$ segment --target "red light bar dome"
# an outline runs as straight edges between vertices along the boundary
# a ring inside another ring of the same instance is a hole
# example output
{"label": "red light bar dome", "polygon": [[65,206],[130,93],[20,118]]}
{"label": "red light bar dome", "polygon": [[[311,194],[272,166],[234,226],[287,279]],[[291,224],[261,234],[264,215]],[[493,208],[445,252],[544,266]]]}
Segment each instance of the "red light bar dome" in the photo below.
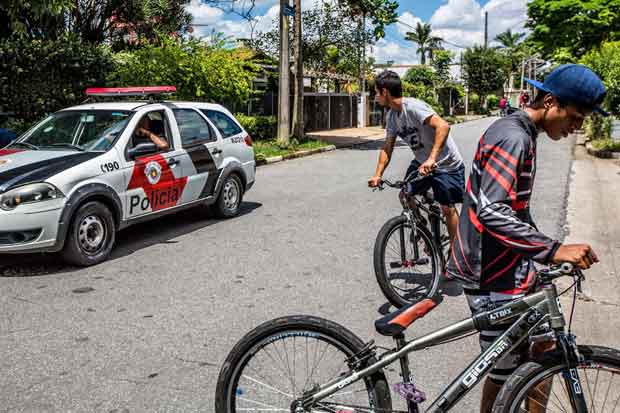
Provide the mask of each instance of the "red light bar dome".
{"label": "red light bar dome", "polygon": [[144,96],[168,93],[176,93],[176,86],[140,86],[138,87],[122,87],[100,88],[87,88],[85,93],[89,96]]}

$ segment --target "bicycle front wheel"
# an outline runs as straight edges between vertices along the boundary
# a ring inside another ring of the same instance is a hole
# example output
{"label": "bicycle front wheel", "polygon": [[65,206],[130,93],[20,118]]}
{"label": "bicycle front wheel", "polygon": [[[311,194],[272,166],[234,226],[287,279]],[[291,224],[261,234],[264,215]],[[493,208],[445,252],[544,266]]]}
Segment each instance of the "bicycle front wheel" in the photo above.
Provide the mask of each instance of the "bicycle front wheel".
{"label": "bicycle front wheel", "polygon": [[[552,412],[560,412],[564,413],[577,412],[570,402],[569,391],[565,379],[562,373],[567,367],[563,356],[558,357],[543,364],[529,362],[519,367],[503,386],[494,404],[493,413]],[[581,390],[584,394],[589,412],[606,413],[615,412],[617,407],[620,411],[620,352],[614,349],[597,346],[579,346],[579,351],[584,359],[577,369],[581,383]]]}
{"label": "bicycle front wheel", "polygon": [[[346,359],[360,352],[365,344],[347,329],[331,321],[309,316],[289,316],[266,322],[247,334],[232,350],[221,369],[217,383],[215,409],[216,413],[251,412],[290,412],[293,401],[349,371]],[[389,388],[383,372],[378,372],[343,389],[312,407],[307,412],[334,412],[363,413],[391,411],[391,401]]]}
{"label": "bicycle front wheel", "polygon": [[417,302],[423,299],[433,297],[437,292],[439,284],[441,267],[439,255],[428,229],[417,224],[415,233],[407,218],[401,215],[393,218],[386,222],[377,236],[374,248],[374,268],[377,281],[384,295],[393,306],[400,308],[408,304]]}

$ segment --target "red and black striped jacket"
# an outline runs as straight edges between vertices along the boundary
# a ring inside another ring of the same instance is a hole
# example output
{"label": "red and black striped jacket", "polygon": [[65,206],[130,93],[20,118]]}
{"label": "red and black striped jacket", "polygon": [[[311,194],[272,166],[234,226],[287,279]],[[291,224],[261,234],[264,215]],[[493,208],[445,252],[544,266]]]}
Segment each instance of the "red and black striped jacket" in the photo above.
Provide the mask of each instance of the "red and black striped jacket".
{"label": "red and black striped jacket", "polygon": [[465,282],[469,287],[515,295],[526,292],[534,282],[535,272],[532,260],[547,263],[561,244],[538,231],[531,219],[529,205],[536,169],[536,148],[537,128],[525,112],[519,111],[493,123],[480,139],[469,178],[457,233],[447,268],[450,275]]}

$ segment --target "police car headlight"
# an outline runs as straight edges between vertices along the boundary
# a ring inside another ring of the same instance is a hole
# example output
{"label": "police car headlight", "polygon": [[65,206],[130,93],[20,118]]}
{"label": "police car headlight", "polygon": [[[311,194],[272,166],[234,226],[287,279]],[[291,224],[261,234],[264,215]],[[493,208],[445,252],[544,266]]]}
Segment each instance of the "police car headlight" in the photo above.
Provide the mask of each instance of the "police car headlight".
{"label": "police car headlight", "polygon": [[32,203],[61,198],[64,196],[61,191],[52,185],[45,183],[39,183],[35,184],[31,184],[16,188],[0,195],[0,208],[7,210],[12,210],[22,204]]}

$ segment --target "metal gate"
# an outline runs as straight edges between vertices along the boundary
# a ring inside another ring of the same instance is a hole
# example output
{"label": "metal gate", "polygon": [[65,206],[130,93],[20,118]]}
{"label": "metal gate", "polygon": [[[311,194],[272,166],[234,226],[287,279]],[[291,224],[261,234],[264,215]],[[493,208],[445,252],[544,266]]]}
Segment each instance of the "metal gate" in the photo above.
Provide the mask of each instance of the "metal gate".
{"label": "metal gate", "polygon": [[304,93],[304,123],[306,132],[335,129],[357,127],[357,113],[358,99],[357,95],[329,93]]}

